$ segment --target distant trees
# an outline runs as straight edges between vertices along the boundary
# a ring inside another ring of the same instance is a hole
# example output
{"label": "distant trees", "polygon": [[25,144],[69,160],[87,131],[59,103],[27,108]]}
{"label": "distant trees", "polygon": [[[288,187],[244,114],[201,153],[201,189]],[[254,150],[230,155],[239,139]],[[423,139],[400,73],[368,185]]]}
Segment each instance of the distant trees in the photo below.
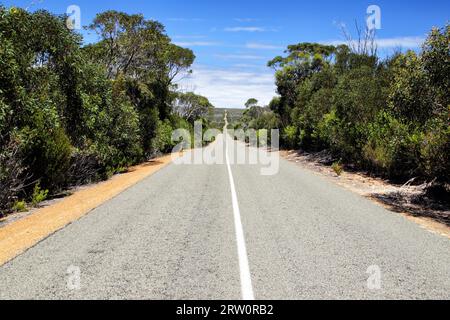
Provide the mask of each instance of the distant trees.
{"label": "distant trees", "polygon": [[258,102],[258,100],[254,98],[250,98],[245,104],[245,107],[248,109],[252,107],[257,106]]}
{"label": "distant trees", "polygon": [[144,19],[143,15],[130,15],[115,11],[108,11],[97,15],[88,28],[98,33],[100,40],[96,43],[83,47],[81,36],[66,28],[65,16],[56,16],[45,11],[30,13],[19,8],[7,8],[0,6],[0,215],[6,212],[21,199],[30,200],[36,185],[54,194],[69,186],[105,178],[130,165],[149,158],[160,152],[169,151],[171,146],[171,131],[175,128],[191,128],[189,121],[202,114],[195,113],[185,118],[171,110],[176,94],[176,80],[191,72],[190,68],[195,58],[192,51],[174,45],[159,22]]}
{"label": "distant trees", "polygon": [[206,117],[211,111],[214,108],[207,98],[196,94],[192,92],[185,93],[177,93],[173,105],[173,111],[180,116],[192,123],[197,119],[201,119]]}
{"label": "distant trees", "polygon": [[279,127],[279,119],[277,115],[268,107],[264,107],[258,106],[258,100],[251,98],[245,104],[246,110],[244,110],[243,115],[240,120],[233,124],[236,129],[245,129],[243,130],[254,129],[258,134],[262,134],[262,131],[269,135],[267,140],[270,141],[270,130],[274,129]]}
{"label": "distant trees", "polygon": [[410,51],[381,60],[373,54],[374,50],[355,51],[344,45],[338,47],[307,43],[289,46],[286,57],[276,57],[267,64],[276,70],[276,83],[280,96],[271,101],[270,108],[280,119],[282,144],[291,148],[300,147],[311,150],[330,149],[338,157],[345,161],[354,163],[363,168],[367,168],[389,177],[406,179],[416,177],[448,183],[450,175],[449,157],[450,137],[449,121],[450,107],[450,46],[450,25],[444,28],[432,30],[420,54]]}

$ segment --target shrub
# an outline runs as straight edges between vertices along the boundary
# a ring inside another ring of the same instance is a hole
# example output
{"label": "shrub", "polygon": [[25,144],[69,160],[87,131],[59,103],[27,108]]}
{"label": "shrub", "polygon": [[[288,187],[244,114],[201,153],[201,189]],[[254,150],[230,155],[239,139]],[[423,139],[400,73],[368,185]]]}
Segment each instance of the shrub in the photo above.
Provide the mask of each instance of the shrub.
{"label": "shrub", "polygon": [[12,209],[13,212],[26,212],[27,210],[26,202],[24,201],[16,201],[13,206]]}
{"label": "shrub", "polygon": [[337,139],[337,148],[344,159],[349,161],[360,162],[362,150],[367,140],[367,124],[372,122],[380,110],[383,110],[386,100],[385,91],[380,80],[374,70],[366,66],[350,70],[339,79],[339,84],[335,87],[333,101],[337,116],[341,121]]}
{"label": "shrub", "polygon": [[258,146],[264,148],[262,147],[267,147],[271,140],[271,133],[266,129],[261,129],[256,132],[257,136]]}
{"label": "shrub", "polygon": [[66,186],[68,180],[67,173],[70,167],[72,148],[69,139],[62,128],[44,124],[43,119],[38,116],[35,119],[35,128],[26,127],[20,133],[22,141],[25,159],[30,168],[27,171],[33,180],[40,180],[43,187],[52,191],[56,191]]}
{"label": "shrub", "polygon": [[321,141],[323,147],[330,147],[332,148],[337,145],[337,131],[338,133],[340,123],[338,118],[337,118],[335,110],[331,110],[331,112],[324,115],[322,119],[318,124],[315,130],[315,134],[318,140]]}
{"label": "shrub", "polygon": [[408,53],[399,57],[394,64],[394,78],[390,87],[388,100],[389,106],[393,112],[398,118],[407,123],[424,125],[429,118],[433,115],[433,100],[432,93],[428,84],[427,76],[423,69],[420,56],[413,52]]}
{"label": "shrub", "polygon": [[332,168],[333,170],[337,175],[337,176],[341,176],[344,170],[343,171],[343,167],[341,163],[340,162],[336,162],[332,164]]}
{"label": "shrub", "polygon": [[368,123],[368,138],[363,150],[363,156],[368,165],[373,169],[381,171],[391,171],[396,153],[400,143],[404,143],[407,132],[407,128],[401,124],[398,120],[388,113],[381,112],[374,123]]}
{"label": "shrub", "polygon": [[421,167],[426,177],[430,179],[437,179],[437,183],[450,183],[450,126],[446,123],[444,119],[433,119],[426,125],[426,131],[423,136],[423,139],[420,144],[420,151]]}
{"label": "shrub", "polygon": [[163,121],[158,120],[158,123],[156,132],[156,136],[153,141],[153,150],[158,153],[167,153],[171,151],[175,145],[172,141],[172,135],[173,129],[171,124],[169,120]]}
{"label": "shrub", "polygon": [[411,176],[419,173],[420,146],[422,137],[421,133],[402,123],[391,114],[387,112],[381,112],[373,123],[368,124],[368,136],[366,144],[363,149],[363,157],[367,165],[378,173],[397,178],[404,176]]}
{"label": "shrub", "polygon": [[[171,132],[174,125],[171,107],[176,85],[172,83],[175,76],[189,71],[194,58],[192,51],[173,45],[159,22],[147,20],[138,15],[113,12],[97,15],[91,29],[100,32],[100,42],[82,47],[82,35],[67,29],[65,16],[52,14],[44,10],[32,12],[18,8],[7,9],[0,4],[0,210],[7,213],[19,198],[36,203],[40,202],[50,194],[71,186],[106,178],[117,172],[122,172],[129,166],[152,156],[158,151],[167,152],[171,147]],[[104,32],[111,20],[116,19],[118,31],[114,36],[115,50],[108,50],[107,45],[110,39]],[[40,182],[37,189],[33,189],[36,181]],[[197,114],[189,118],[196,121]]]}
{"label": "shrub", "polygon": [[19,140],[13,136],[0,151],[0,211],[8,211],[17,200],[18,195],[23,191],[26,178],[24,174],[25,168],[23,164],[23,160]]}
{"label": "shrub", "polygon": [[113,83],[112,94],[112,102],[108,107],[108,135],[109,139],[107,144],[115,149],[114,156],[112,164],[115,166],[128,166],[135,163],[141,159],[143,154],[141,144],[140,142],[141,138],[139,130],[139,115],[126,93],[126,87],[125,80],[120,77]]}
{"label": "shrub", "polygon": [[303,148],[316,150],[321,149],[326,146],[326,142],[322,140],[317,130],[318,126],[323,119],[324,115],[328,114],[331,110],[333,89],[322,88],[315,92],[314,92],[301,110],[300,118],[302,123],[298,125],[303,129],[301,140],[301,144]]}
{"label": "shrub", "polygon": [[283,140],[288,148],[293,149],[297,147],[298,139],[298,128],[294,126],[288,126],[283,130],[283,134],[282,136]]}
{"label": "shrub", "polygon": [[36,183],[34,187],[32,196],[31,200],[31,204],[34,206],[36,206],[40,203],[47,199],[48,193],[50,191],[46,190],[42,190],[40,187],[40,183]]}
{"label": "shrub", "polygon": [[449,53],[450,31],[450,23],[447,22],[446,26],[440,29],[435,28],[431,31],[423,47],[422,60],[423,66],[426,71],[429,78],[430,84],[435,94],[436,103],[437,109],[444,112],[449,103],[450,95],[450,72]]}
{"label": "shrub", "polygon": [[101,179],[101,166],[99,160],[95,154],[89,150],[79,150],[77,149],[72,153],[70,162],[71,164],[70,168],[68,172],[68,180],[69,186],[78,186],[83,184],[90,183],[97,181]]}
{"label": "shrub", "polygon": [[432,30],[424,44],[422,52],[418,53],[411,51],[380,60],[374,51],[354,48],[343,45],[336,47],[325,47],[319,44],[304,43],[288,46],[287,57],[277,57],[268,64],[276,69],[276,83],[279,96],[270,103],[270,107],[283,128],[281,143],[288,148],[300,146],[305,149],[320,150],[330,148],[333,155],[358,168],[365,168],[387,177],[402,180],[416,178],[446,184],[450,178],[450,139],[449,135],[450,93],[449,50],[450,26],[448,22],[444,28]]}

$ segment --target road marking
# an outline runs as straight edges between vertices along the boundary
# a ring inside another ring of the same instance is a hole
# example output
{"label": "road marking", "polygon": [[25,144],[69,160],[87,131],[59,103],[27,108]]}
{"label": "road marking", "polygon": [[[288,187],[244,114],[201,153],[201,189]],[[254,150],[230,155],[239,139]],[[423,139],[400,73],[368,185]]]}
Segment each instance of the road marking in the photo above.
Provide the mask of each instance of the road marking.
{"label": "road marking", "polygon": [[225,130],[224,135],[224,141],[226,145],[226,162],[228,171],[231,190],[232,201],[234,218],[236,238],[237,244],[239,265],[240,269],[241,291],[243,300],[254,300],[254,296],[253,292],[252,283],[246,247],[239,206],[236,191],[229,158],[228,147],[228,134]]}

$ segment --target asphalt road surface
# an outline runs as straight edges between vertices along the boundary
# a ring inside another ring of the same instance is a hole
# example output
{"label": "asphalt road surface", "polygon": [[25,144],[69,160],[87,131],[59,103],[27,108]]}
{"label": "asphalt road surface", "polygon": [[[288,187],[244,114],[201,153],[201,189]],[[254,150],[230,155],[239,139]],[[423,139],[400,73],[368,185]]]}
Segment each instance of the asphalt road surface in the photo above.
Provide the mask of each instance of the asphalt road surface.
{"label": "asphalt road surface", "polygon": [[[266,176],[260,174],[262,165],[234,164],[227,158],[222,164],[172,164],[119,195],[76,222],[59,231],[0,268],[0,299],[283,299],[450,299],[450,239],[430,233],[414,223],[334,184],[321,177],[284,160],[280,160],[278,174]],[[222,135],[214,145],[218,154],[225,149],[225,139]],[[245,153],[246,147],[239,143],[238,148]]]}

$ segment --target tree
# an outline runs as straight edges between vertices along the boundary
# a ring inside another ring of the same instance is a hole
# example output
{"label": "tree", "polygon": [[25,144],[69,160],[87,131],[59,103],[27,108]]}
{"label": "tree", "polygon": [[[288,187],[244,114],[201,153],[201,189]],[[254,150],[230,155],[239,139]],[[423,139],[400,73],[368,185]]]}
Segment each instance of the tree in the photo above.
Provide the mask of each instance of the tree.
{"label": "tree", "polygon": [[183,73],[190,74],[193,72],[189,69],[195,60],[195,56],[192,50],[185,48],[183,48],[173,44],[169,44],[167,48],[165,58],[167,66],[168,74],[168,85],[170,85],[179,77],[183,78]]}
{"label": "tree", "polygon": [[273,68],[277,71],[275,75],[276,79],[277,90],[281,97],[277,106],[280,115],[282,126],[288,126],[292,120],[290,116],[298,98],[298,94],[297,89],[300,84],[314,74],[319,72],[330,65],[336,52],[336,47],[314,43],[302,43],[288,46],[287,55],[286,57],[279,56],[268,62],[268,66]]}
{"label": "tree", "polygon": [[253,107],[257,106],[258,102],[258,100],[254,98],[250,98],[245,104],[245,107],[248,109],[252,107]]}
{"label": "tree", "polygon": [[110,10],[97,15],[89,28],[97,33],[102,41],[93,46],[100,54],[98,57],[106,66],[108,78],[115,78],[121,72],[127,73],[137,57],[138,50],[142,44],[142,36],[141,32],[145,27],[145,23],[143,15],[128,15],[124,13]]}
{"label": "tree", "polygon": [[186,93],[179,93],[176,98],[174,102],[173,109],[175,113],[192,123],[197,119],[201,118],[206,117],[209,113],[214,107],[207,98],[196,94],[192,92],[188,92]]}
{"label": "tree", "polygon": [[447,24],[445,27],[440,29],[434,27],[423,46],[423,51],[421,59],[423,64],[424,71],[433,89],[433,93],[436,97],[433,113],[439,113],[446,112],[447,107],[450,100],[450,30],[450,24]]}
{"label": "tree", "polygon": [[[106,178],[128,166],[153,156],[160,151],[168,151],[172,127],[180,126],[190,129],[190,125],[173,113],[171,108],[177,80],[188,74],[195,57],[192,51],[174,45],[159,22],[145,19],[142,14],[130,15],[115,10],[98,14],[89,28],[97,32],[100,38],[98,42],[82,47],[82,37],[66,27],[66,15],[57,16],[45,11],[28,12],[18,8],[7,9],[0,5],[0,184],[9,191],[0,193],[0,209],[9,210],[14,202],[20,200],[31,200],[33,188],[37,183],[51,194],[69,186]],[[190,122],[205,114],[200,107],[189,114]],[[205,97],[197,101],[203,109],[211,106]]]}
{"label": "tree", "polygon": [[142,147],[145,155],[149,156],[154,154],[153,146],[158,145],[151,142],[157,137],[158,120],[166,120],[170,118],[173,95],[171,91],[176,89],[175,81],[186,73],[190,73],[190,67],[196,57],[191,50],[182,48],[172,44],[163,27],[159,22],[144,19],[142,15],[129,15],[125,13],[114,11],[107,11],[96,16],[89,28],[96,31],[100,37],[99,43],[89,46],[86,50],[91,59],[101,61],[107,73],[107,78],[116,79],[122,76],[126,87],[126,92],[139,115],[140,134],[142,141]]}

